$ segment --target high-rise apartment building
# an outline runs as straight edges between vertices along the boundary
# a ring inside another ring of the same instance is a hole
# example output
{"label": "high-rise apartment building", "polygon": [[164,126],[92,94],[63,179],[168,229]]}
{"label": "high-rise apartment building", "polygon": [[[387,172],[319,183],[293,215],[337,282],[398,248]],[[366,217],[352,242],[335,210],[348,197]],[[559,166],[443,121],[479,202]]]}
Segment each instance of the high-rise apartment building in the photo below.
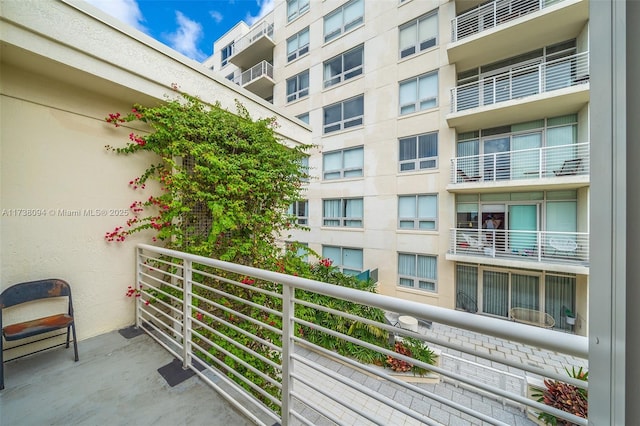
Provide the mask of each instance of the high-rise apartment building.
{"label": "high-rise apartment building", "polygon": [[349,273],[377,270],[380,293],[477,314],[529,322],[567,332],[587,334],[589,267],[589,59],[588,30],[589,8],[587,0],[503,0],[484,2],[469,0],[365,0],[279,0],[270,14],[249,28],[242,21],[214,43],[214,54],[204,64],[312,126],[314,149],[308,163],[313,178],[307,183],[306,200],[295,203],[290,211],[311,231],[295,231],[293,236]]}

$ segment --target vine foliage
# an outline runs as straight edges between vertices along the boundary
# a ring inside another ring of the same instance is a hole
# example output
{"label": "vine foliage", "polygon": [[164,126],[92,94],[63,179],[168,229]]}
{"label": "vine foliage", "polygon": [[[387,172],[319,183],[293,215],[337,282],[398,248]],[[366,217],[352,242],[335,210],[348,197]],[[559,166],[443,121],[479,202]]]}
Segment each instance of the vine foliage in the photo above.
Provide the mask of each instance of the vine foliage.
{"label": "vine foliage", "polygon": [[119,127],[132,122],[144,123],[150,132],[143,134],[133,132],[129,134],[130,142],[123,148],[106,148],[120,154],[133,154],[144,150],[157,155],[158,161],[151,165],[139,176],[128,182],[133,189],[143,189],[151,181],[159,182],[161,190],[159,195],[134,201],[130,207],[135,215],[124,224],[105,234],[107,241],[123,241],[131,234],[148,229],[156,230],[155,240],[162,240],[168,248],[253,266],[267,267],[277,253],[276,237],[299,225],[286,213],[291,202],[300,199],[301,181],[308,178],[307,170],[300,165],[310,145],[285,146],[275,132],[277,125],[275,118],[253,120],[246,109],[238,101],[235,115],[218,105],[207,105],[195,97],[183,93],[177,97],[155,107],[136,105],[127,115],[111,114],[105,120]]}

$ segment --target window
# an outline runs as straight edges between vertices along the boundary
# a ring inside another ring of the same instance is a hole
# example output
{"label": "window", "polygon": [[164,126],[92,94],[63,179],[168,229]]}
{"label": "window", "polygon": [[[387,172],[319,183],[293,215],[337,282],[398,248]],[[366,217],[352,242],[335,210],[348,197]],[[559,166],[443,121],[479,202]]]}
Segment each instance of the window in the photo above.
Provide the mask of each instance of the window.
{"label": "window", "polygon": [[402,287],[406,287],[419,289],[434,292],[437,290],[437,257],[413,254],[398,253],[398,284]]}
{"label": "window", "polygon": [[543,119],[458,134],[456,167],[462,172],[457,178],[459,182],[464,182],[467,176],[473,176],[478,181],[517,179],[537,177],[561,169],[565,161],[579,158],[581,148],[577,144],[578,114],[571,114],[565,116]]}
{"label": "window", "polygon": [[327,42],[337,37],[341,34],[361,24],[364,19],[364,0],[352,0],[324,17],[324,41]]}
{"label": "window", "polygon": [[309,124],[309,113],[307,112],[308,113],[301,114],[297,116],[296,117],[301,121],[307,124]]}
{"label": "window", "polygon": [[309,29],[308,27],[293,36],[287,39],[287,62],[290,62],[303,55],[309,52]]}
{"label": "window", "polygon": [[324,119],[323,124],[323,133],[330,133],[336,131],[343,130],[355,126],[363,124],[364,106],[364,96],[360,94],[360,96],[328,106],[323,108]]}
{"label": "window", "polygon": [[508,318],[510,309],[516,307],[526,308],[548,313],[555,319],[555,328],[569,330],[573,327],[566,322],[565,309],[575,312],[576,298],[576,281],[575,276],[546,273],[537,273],[533,271],[513,270],[503,270],[490,267],[480,267],[472,265],[458,264],[456,268],[456,308],[501,317]]}
{"label": "window", "polygon": [[436,168],[438,164],[438,132],[423,134],[399,139],[399,166],[401,172],[415,170]]}
{"label": "window", "polygon": [[308,221],[308,200],[300,200],[292,203],[289,208],[288,215],[296,216],[296,220],[298,224],[303,225],[307,225]]}
{"label": "window", "polygon": [[437,106],[438,96],[438,76],[437,71],[414,78],[410,79],[400,83],[400,114],[402,115]]}
{"label": "window", "polygon": [[306,156],[300,159],[300,166],[305,176],[300,180],[303,182],[308,182],[309,180],[309,158],[310,157]]}
{"label": "window", "polygon": [[[304,262],[308,262],[308,253],[309,255],[308,243],[305,243],[297,241],[290,241],[286,243],[286,249],[290,251],[295,251],[296,255],[300,260]],[[280,272],[284,272],[284,270],[280,268]],[[285,267],[280,267],[283,268]]]}
{"label": "window", "polygon": [[345,53],[331,59],[324,63],[324,86],[325,88],[357,76],[363,74],[363,62],[364,46],[361,45]]}
{"label": "window", "polygon": [[221,52],[221,66],[224,67],[228,62],[229,57],[233,55],[234,46],[234,42],[231,42],[231,43],[224,47]]}
{"label": "window", "polygon": [[400,58],[404,58],[429,48],[435,46],[437,42],[438,26],[438,18],[437,11],[407,23],[401,26],[399,31],[400,39]]}
{"label": "window", "polygon": [[338,179],[352,177],[358,177],[363,176],[363,147],[356,148],[329,152],[323,155],[323,177],[325,180]]}
{"label": "window", "polygon": [[399,228],[404,229],[420,229],[433,230],[437,228],[437,195],[411,195],[407,196],[398,196],[398,206]]}
{"label": "window", "polygon": [[297,18],[304,13],[309,10],[309,0],[287,0],[287,22],[290,22]]}
{"label": "window", "polygon": [[234,78],[235,76],[233,72],[229,74],[225,77],[225,78],[231,81],[234,81]]}
{"label": "window", "polygon": [[333,266],[337,267],[344,273],[350,275],[356,275],[363,271],[363,253],[362,249],[347,248],[332,246],[323,246],[322,253],[323,258],[327,258],[333,261]]}
{"label": "window", "polygon": [[333,199],[323,200],[323,226],[348,227],[356,227],[361,228],[363,225],[363,198],[356,198],[354,199]]}
{"label": "window", "polygon": [[287,102],[291,102],[297,99],[299,99],[309,94],[309,71],[307,70],[291,78],[287,79]]}

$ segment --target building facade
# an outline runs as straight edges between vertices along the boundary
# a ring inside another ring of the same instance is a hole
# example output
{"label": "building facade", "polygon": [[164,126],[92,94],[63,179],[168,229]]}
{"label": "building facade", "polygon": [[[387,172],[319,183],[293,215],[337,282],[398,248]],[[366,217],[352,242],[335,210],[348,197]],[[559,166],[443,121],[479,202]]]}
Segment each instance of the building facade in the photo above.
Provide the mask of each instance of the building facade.
{"label": "building facade", "polygon": [[280,0],[271,13],[251,27],[241,22],[214,43],[214,53],[204,64],[312,127],[314,146],[308,164],[312,178],[307,182],[306,199],[292,205],[291,212],[309,231],[295,231],[289,239],[301,242],[349,273],[374,272],[382,294],[507,319],[511,318],[585,336],[588,330],[590,152],[589,129],[589,9],[588,0],[432,1],[337,1]]}

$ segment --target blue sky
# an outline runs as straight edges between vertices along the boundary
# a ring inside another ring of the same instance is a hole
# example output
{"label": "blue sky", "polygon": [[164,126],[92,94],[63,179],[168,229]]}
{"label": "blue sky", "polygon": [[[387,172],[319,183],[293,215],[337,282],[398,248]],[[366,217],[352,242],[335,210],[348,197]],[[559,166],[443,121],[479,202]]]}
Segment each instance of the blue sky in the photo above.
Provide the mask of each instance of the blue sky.
{"label": "blue sky", "polygon": [[274,0],[84,0],[118,19],[140,30],[164,44],[197,61],[202,61],[213,53],[213,42],[241,20],[251,24],[273,9]]}

